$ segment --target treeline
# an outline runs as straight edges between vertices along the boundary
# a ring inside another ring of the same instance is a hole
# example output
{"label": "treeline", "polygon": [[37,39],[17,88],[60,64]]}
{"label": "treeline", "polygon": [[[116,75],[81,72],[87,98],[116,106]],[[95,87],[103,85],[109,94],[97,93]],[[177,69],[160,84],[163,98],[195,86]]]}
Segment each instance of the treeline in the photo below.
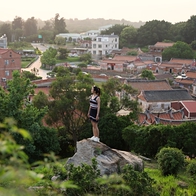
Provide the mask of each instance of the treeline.
{"label": "treeline", "polygon": [[17,17],[10,23],[5,23],[1,24],[0,29],[0,35],[6,34],[8,38],[8,42],[15,41],[19,41],[23,40],[31,42],[32,41],[49,42],[54,43],[55,36],[60,33],[65,33],[69,32],[74,33],[79,33],[84,32],[90,30],[95,30],[104,25],[113,24],[114,26],[101,33],[103,34],[111,34],[113,33],[120,36],[120,48],[125,47],[154,45],[157,42],[174,42],[181,41],[190,44],[194,43],[194,47],[196,48],[195,40],[196,26],[196,15],[191,16],[186,22],[181,22],[173,24],[169,22],[162,20],[163,21],[155,20],[149,21],[145,23],[141,22],[135,23],[123,20],[115,20],[93,19],[87,19],[83,20],[73,19],[66,20],[57,13],[54,18],[43,22],[44,21],[38,20],[33,17],[29,18],[25,21],[21,17]]}

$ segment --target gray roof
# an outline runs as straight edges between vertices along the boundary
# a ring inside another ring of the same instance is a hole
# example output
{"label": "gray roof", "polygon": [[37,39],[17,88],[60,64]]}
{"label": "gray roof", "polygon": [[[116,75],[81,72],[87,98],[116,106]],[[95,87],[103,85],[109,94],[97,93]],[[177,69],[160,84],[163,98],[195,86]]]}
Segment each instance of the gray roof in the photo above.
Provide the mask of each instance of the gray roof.
{"label": "gray roof", "polygon": [[145,91],[142,92],[144,97],[145,98],[147,102],[152,102],[175,101],[189,100],[193,100],[192,96],[189,94],[187,90],[183,89],[179,89],[177,90],[167,90]]}

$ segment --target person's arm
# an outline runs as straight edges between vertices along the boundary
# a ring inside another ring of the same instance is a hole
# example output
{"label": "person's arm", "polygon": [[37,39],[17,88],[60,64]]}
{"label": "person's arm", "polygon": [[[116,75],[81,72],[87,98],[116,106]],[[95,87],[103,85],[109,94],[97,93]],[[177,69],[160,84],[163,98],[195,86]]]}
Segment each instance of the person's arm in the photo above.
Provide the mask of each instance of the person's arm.
{"label": "person's arm", "polygon": [[91,109],[90,105],[88,111],[87,115],[89,118],[90,112],[90,107]]}
{"label": "person's arm", "polygon": [[89,108],[87,116],[89,117],[90,113],[90,105]]}
{"label": "person's arm", "polygon": [[98,97],[97,100],[97,112],[96,119],[98,120],[99,119],[100,109],[100,97]]}

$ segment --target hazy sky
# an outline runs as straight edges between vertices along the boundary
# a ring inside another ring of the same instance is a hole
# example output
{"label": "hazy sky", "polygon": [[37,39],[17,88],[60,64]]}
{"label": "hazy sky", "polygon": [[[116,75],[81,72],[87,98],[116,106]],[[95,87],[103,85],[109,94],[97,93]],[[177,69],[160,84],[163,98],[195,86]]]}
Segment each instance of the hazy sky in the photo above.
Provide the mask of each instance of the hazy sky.
{"label": "hazy sky", "polygon": [[25,20],[32,17],[39,18],[43,20],[48,20],[55,17],[56,13],[60,14],[60,18],[63,17],[66,19],[74,18],[78,18],[79,20],[88,18],[90,19],[94,18],[115,19],[119,20],[124,19],[133,22],[157,20],[164,20],[173,23],[184,21],[187,21],[192,15],[196,15],[196,0],[155,0],[89,0],[29,0],[31,1],[23,0],[4,0],[1,7],[0,16],[0,21],[12,21],[17,16],[22,18]]}

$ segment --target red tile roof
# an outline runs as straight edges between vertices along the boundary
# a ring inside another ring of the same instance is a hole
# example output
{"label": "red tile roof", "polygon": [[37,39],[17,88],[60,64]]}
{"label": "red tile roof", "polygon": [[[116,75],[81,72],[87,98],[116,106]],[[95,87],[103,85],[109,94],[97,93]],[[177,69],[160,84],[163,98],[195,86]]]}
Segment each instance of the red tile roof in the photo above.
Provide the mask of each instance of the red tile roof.
{"label": "red tile roof", "polygon": [[138,91],[147,90],[172,90],[172,88],[166,80],[133,80],[129,79],[131,80],[127,80],[127,83],[133,87],[135,89],[140,90]]}
{"label": "red tile roof", "polygon": [[186,76],[189,78],[196,79],[196,72],[188,72],[190,71],[186,72]]}
{"label": "red tile roof", "polygon": [[162,63],[158,66],[163,68],[164,67],[171,68],[182,69],[182,64],[172,63]]}
{"label": "red tile roof", "polygon": [[8,51],[10,50],[8,49],[0,48],[0,54],[3,54],[7,52]]}
{"label": "red tile roof", "polygon": [[35,95],[37,95],[40,91],[47,95],[49,95],[49,92],[50,88],[48,87],[38,87],[34,89]]}
{"label": "red tile roof", "polygon": [[196,111],[196,101],[181,101],[182,105],[186,108],[187,108],[187,110],[191,113],[195,113]]}
{"label": "red tile roof", "polygon": [[182,64],[191,65],[193,63],[193,59],[183,59],[173,58],[168,62],[173,63],[177,63]]}
{"label": "red tile roof", "polygon": [[158,42],[153,46],[160,47],[170,47],[174,45],[174,43],[170,43],[162,42]]}
{"label": "red tile roof", "polygon": [[170,110],[173,112],[169,113],[169,111],[162,112],[158,113],[154,113],[149,111],[144,113],[140,113],[138,117],[138,124],[141,125],[161,124],[168,125],[168,124],[173,125],[178,125],[185,122],[196,122],[196,118],[189,119],[185,118],[183,118],[183,112],[181,110],[175,111]]}
{"label": "red tile roof", "polygon": [[113,57],[113,61],[114,60],[120,61],[118,60],[123,61],[135,61],[137,57],[135,56],[128,56],[130,55],[126,56],[116,55]]}
{"label": "red tile roof", "polygon": [[176,82],[180,84],[183,84],[190,85],[194,83],[194,81],[193,80],[185,79],[175,79],[175,83]]}

